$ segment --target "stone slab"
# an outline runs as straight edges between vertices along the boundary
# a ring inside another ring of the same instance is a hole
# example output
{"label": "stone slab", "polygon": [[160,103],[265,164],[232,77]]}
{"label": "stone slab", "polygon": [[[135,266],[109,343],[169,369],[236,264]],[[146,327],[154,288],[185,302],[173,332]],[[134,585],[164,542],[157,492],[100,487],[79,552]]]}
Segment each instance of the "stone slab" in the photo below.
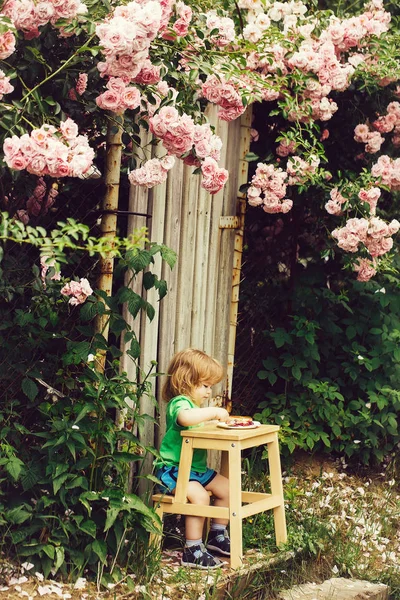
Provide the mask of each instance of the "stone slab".
{"label": "stone slab", "polygon": [[387,585],[380,583],[372,583],[367,581],[341,578],[332,578],[320,584],[312,583],[296,586],[288,590],[280,592],[278,598],[281,600],[388,600],[389,590]]}

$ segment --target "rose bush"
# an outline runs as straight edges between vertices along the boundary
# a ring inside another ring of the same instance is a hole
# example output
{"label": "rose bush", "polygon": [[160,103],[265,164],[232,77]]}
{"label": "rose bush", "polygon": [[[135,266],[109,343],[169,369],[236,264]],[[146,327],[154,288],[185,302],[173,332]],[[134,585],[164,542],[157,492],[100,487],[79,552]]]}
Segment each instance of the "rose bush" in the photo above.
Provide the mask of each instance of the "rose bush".
{"label": "rose bush", "polygon": [[[399,227],[393,211],[400,184],[396,152],[398,132],[398,34],[380,0],[373,0],[355,14],[333,14],[298,1],[280,2],[245,0],[213,6],[168,0],[141,0],[123,4],[92,0],[44,1],[8,0],[2,4],[0,23],[0,135],[4,158],[1,167],[0,208],[10,214],[0,222],[5,251],[0,256],[3,271],[0,286],[5,313],[0,334],[2,391],[6,396],[1,461],[4,499],[0,513],[8,525],[3,544],[33,561],[45,574],[74,565],[79,573],[90,567],[107,584],[122,577],[110,555],[125,564],[136,554],[123,541],[153,529],[156,519],[136,496],[123,494],[128,463],[142,460],[144,450],[131,430],[117,430],[114,411],[126,410],[125,396],[131,396],[136,407],[141,394],[150,392],[146,377],[139,373],[134,386],[118,373],[121,338],[133,360],[141,354],[134,332],[121,317],[121,305],[126,305],[133,318],[142,310],[151,318],[154,308],[121,282],[129,269],[135,275],[152,264],[155,253],[171,258],[164,247],[131,248],[118,259],[118,292],[111,298],[94,287],[94,254],[107,252],[79,227],[82,221],[97,235],[104,185],[101,179],[107,160],[106,133],[123,126],[121,202],[126,202],[129,184],[151,187],[163,182],[176,159],[201,173],[203,188],[213,195],[221,191],[229,174],[219,163],[222,143],[203,116],[208,101],[217,105],[221,120],[236,120],[251,103],[261,112],[251,136],[263,151],[246,156],[258,166],[250,173],[249,202],[275,221],[265,226],[271,239],[291,227],[290,260],[282,255],[276,262],[281,280],[299,267],[325,261],[324,291],[336,274],[335,240],[362,283],[383,270],[394,272],[393,237]],[[305,339],[301,364],[291,357],[279,375],[284,382],[297,377],[307,358],[311,374],[317,370],[318,357],[305,336],[314,341],[313,327],[302,315],[282,345],[296,346],[297,334]],[[308,378],[310,392],[319,393],[318,410],[325,411],[326,400],[339,400],[337,387],[320,385]],[[300,439],[305,448],[327,439],[321,423],[312,423],[313,436]],[[369,369],[381,368],[380,389],[388,372],[377,358],[368,332]],[[94,318],[106,314],[110,324],[111,342],[92,327]],[[375,400],[387,409],[382,423],[395,438],[391,400]],[[110,358],[103,376],[92,369],[92,358],[107,351]],[[363,330],[353,350],[353,331],[346,332],[352,357],[361,355]],[[392,355],[390,377],[395,373],[395,336],[380,346]],[[371,436],[370,451],[380,457],[387,447]],[[142,149],[140,127],[151,131],[153,142]],[[354,439],[354,430],[334,447],[341,451]],[[167,282],[149,277],[162,298]],[[146,417],[133,410],[128,415],[140,426]],[[23,253],[17,245],[31,242],[34,253]],[[264,367],[271,382],[277,368],[275,363]],[[327,360],[331,380],[337,376],[337,367]],[[328,302],[336,307],[341,299],[332,292]],[[343,360],[353,377],[355,370],[347,355]],[[360,416],[350,421],[354,429],[364,422]],[[368,425],[381,429],[368,412]],[[279,397],[275,405],[278,412],[286,400]],[[373,403],[379,390],[368,389]],[[68,237],[67,257],[60,249]],[[336,414],[331,401],[327,419]],[[337,345],[344,348],[342,335],[337,334]],[[70,240],[79,239],[83,245],[75,248]],[[343,307],[344,326],[349,311]],[[284,312],[293,315],[290,302]]]}

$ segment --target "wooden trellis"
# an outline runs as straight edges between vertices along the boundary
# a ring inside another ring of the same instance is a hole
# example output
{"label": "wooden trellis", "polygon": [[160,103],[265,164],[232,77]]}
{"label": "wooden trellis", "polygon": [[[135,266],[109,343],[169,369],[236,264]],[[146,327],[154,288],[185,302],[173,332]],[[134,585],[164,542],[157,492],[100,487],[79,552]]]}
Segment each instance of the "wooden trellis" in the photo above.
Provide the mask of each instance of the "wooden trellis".
{"label": "wooden trellis", "polygon": [[[250,140],[251,114],[249,110],[239,119],[230,123],[218,120],[216,107],[209,107],[208,118],[223,142],[220,164],[229,170],[229,180],[224,190],[212,196],[200,186],[201,178],[193,174],[193,168],[186,166],[178,160],[165,183],[150,190],[131,186],[129,210],[151,216],[131,216],[128,225],[128,234],[135,228],[147,226],[150,241],[165,244],[176,251],[179,257],[173,271],[157,257],[152,271],[168,282],[168,294],[160,304],[155,290],[143,291],[140,279],[134,283],[135,291],[144,295],[157,310],[151,323],[144,316],[134,322],[133,326],[142,349],[140,364],[145,372],[153,359],[158,361],[157,371],[165,374],[169,362],[174,353],[187,347],[199,348],[220,360],[226,370],[227,378],[214,388],[214,403],[229,397],[231,392],[240,274],[245,202],[238,188],[247,181],[248,165],[245,157],[249,150]],[[154,383],[154,394],[160,405],[160,427],[155,429],[151,422],[142,435],[142,443],[156,446],[165,426],[165,407],[160,397],[161,382],[158,377]],[[140,408],[142,413],[154,415],[154,404],[147,398],[142,398]],[[136,374],[132,361],[125,355],[123,362],[123,369],[135,380]],[[144,147],[150,140],[149,134],[143,133]],[[143,470],[150,472],[152,457]]]}

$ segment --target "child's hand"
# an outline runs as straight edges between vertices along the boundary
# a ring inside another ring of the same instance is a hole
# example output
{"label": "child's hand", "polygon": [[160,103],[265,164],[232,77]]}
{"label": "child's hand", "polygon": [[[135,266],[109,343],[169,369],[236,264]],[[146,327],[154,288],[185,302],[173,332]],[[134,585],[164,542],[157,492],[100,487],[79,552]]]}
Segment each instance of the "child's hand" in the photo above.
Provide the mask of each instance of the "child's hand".
{"label": "child's hand", "polygon": [[228,420],[229,416],[229,414],[227,410],[223,408],[218,408],[218,407],[214,410],[216,411],[215,416],[214,418],[220,421],[225,422]]}

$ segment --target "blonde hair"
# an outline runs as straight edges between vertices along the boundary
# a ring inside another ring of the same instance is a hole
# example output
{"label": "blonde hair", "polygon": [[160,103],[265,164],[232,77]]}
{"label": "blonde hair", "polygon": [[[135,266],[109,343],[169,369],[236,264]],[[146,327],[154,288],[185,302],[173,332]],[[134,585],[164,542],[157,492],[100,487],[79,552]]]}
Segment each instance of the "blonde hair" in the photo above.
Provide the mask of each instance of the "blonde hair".
{"label": "blonde hair", "polygon": [[168,378],[163,386],[162,393],[163,399],[167,402],[176,396],[181,395],[186,395],[190,397],[194,389],[204,382],[213,385],[221,380],[223,376],[223,367],[218,361],[200,350],[190,348],[179,352],[172,358],[167,372]]}

